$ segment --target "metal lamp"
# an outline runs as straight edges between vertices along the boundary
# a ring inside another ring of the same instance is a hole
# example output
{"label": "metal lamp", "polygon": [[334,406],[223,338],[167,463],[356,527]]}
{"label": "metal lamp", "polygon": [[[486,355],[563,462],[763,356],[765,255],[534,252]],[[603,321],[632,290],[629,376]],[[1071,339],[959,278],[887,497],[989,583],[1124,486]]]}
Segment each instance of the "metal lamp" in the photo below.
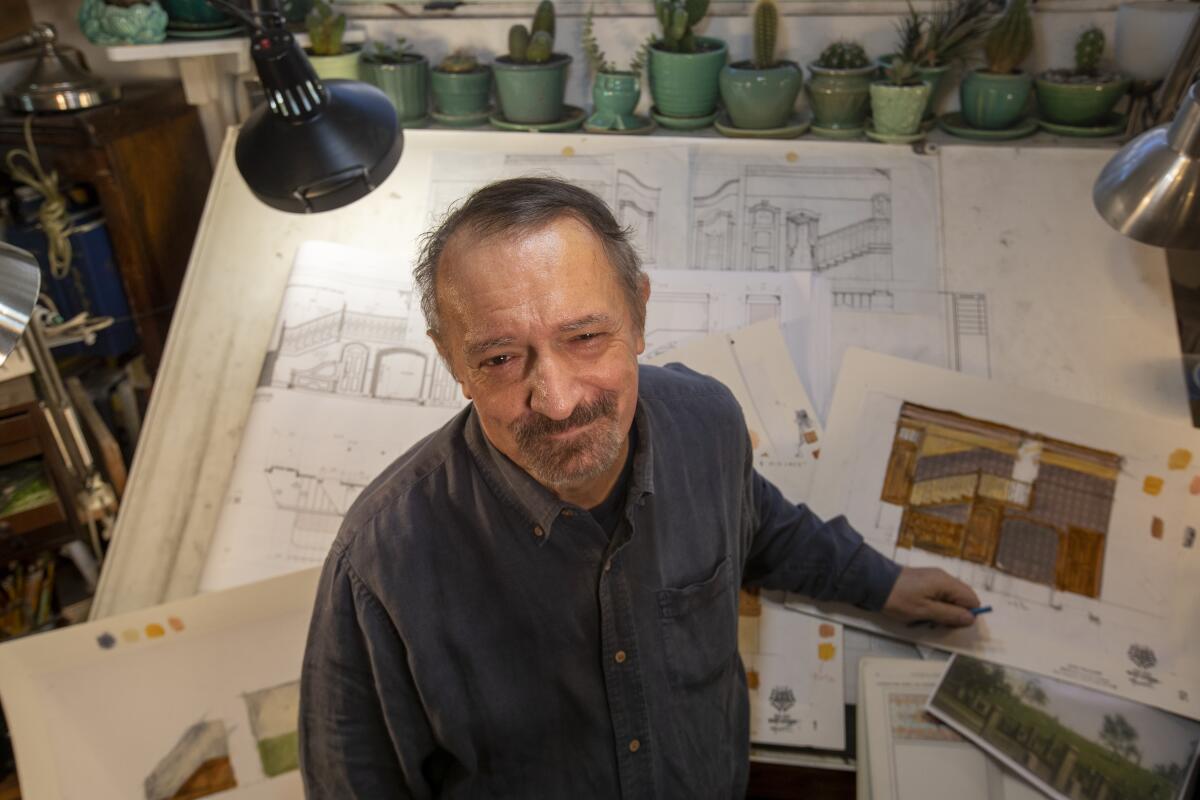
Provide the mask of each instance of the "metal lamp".
{"label": "metal lamp", "polygon": [[31,254],[0,241],[0,364],[4,361],[16,346],[29,323],[40,289],[41,273],[36,260]]}
{"label": "metal lamp", "polygon": [[1190,87],[1173,122],[1146,131],[1125,145],[1105,166],[1094,186],[1093,199],[1096,209],[1110,225],[1124,235],[1144,243],[1172,249],[1200,250],[1200,81]]}

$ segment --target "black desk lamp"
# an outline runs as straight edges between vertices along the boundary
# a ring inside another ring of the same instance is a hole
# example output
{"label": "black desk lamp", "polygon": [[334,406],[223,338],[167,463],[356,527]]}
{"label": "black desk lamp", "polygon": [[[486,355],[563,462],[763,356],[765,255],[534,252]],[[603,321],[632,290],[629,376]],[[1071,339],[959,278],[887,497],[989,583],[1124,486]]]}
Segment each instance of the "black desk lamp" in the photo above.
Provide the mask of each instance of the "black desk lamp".
{"label": "black desk lamp", "polygon": [[284,18],[271,0],[267,11],[250,12],[228,0],[209,0],[210,4],[245,23],[250,29],[251,54],[268,101],[253,111],[242,126],[235,148],[236,165],[254,194],[267,205],[287,212],[304,213],[327,211],[352,203],[378,187],[394,168],[402,154],[403,138],[395,108],[381,90],[363,82],[337,80],[322,82],[284,24]]}

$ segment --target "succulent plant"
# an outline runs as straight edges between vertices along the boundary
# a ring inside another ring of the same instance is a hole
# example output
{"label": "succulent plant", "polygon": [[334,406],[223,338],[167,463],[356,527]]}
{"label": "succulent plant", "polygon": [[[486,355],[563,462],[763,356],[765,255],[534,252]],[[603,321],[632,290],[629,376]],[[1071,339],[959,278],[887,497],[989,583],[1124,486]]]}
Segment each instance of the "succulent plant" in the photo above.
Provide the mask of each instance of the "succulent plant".
{"label": "succulent plant", "polygon": [[984,48],[988,71],[997,74],[1006,74],[1016,72],[1019,66],[1031,52],[1033,44],[1033,28],[1027,0],[1009,0],[1009,5],[1003,14],[997,19],[984,39]]}
{"label": "succulent plant", "polygon": [[966,60],[971,53],[991,28],[995,17],[991,8],[991,0],[949,0],[938,5],[929,19],[928,34],[924,51],[916,63],[927,66],[945,65]]}
{"label": "succulent plant", "polygon": [[856,69],[868,66],[870,62],[863,47],[855,42],[843,40],[828,45],[822,52],[816,62],[816,66],[828,69]]}
{"label": "succulent plant", "polygon": [[896,86],[907,86],[918,85],[922,83],[917,70],[917,64],[913,61],[898,54],[887,63],[884,70],[889,83]]}
{"label": "succulent plant", "polygon": [[343,40],[347,18],[342,13],[334,14],[331,6],[323,0],[315,0],[313,7],[306,16],[305,23],[310,39],[310,50],[315,55],[337,55],[343,53]]}
{"label": "succulent plant", "polygon": [[777,41],[778,27],[778,10],[774,0],[758,0],[753,12],[753,41],[754,49],[753,62],[756,69],[769,69],[776,64],[775,54]]}
{"label": "succulent plant", "polygon": [[476,71],[479,66],[477,58],[472,54],[464,50],[460,49],[444,57],[437,67],[438,71],[449,73],[468,73]]}
{"label": "succulent plant", "polygon": [[510,27],[508,39],[510,60],[516,63],[544,63],[550,60],[553,53],[555,26],[555,12],[552,0],[541,0],[535,12],[531,29],[519,24]]}
{"label": "succulent plant", "polygon": [[662,35],[655,43],[660,49],[672,52],[697,53],[697,44],[693,29],[706,16],[709,6],[709,0],[655,0],[655,11],[662,30]]}
{"label": "succulent plant", "polygon": [[916,12],[910,0],[908,4],[908,13],[896,24],[897,42],[894,58],[907,60],[913,62],[919,62],[927,56],[929,37],[929,20]]}
{"label": "succulent plant", "polygon": [[[594,25],[593,12],[589,9],[584,21],[581,34],[582,50],[591,70],[596,73],[618,73],[622,71],[615,63],[608,61],[605,53],[600,48],[594,33]],[[647,49],[654,39],[652,37],[639,47],[630,62],[627,71],[635,74],[640,74],[645,64]]]}
{"label": "succulent plant", "polygon": [[1097,27],[1093,26],[1082,32],[1075,45],[1075,70],[1077,74],[1086,75],[1095,75],[1106,44],[1104,33]]}
{"label": "succulent plant", "polygon": [[364,58],[373,63],[396,64],[404,62],[407,56],[411,54],[411,46],[404,37],[397,37],[394,45],[389,45],[381,41],[372,41],[371,48],[364,53]]}

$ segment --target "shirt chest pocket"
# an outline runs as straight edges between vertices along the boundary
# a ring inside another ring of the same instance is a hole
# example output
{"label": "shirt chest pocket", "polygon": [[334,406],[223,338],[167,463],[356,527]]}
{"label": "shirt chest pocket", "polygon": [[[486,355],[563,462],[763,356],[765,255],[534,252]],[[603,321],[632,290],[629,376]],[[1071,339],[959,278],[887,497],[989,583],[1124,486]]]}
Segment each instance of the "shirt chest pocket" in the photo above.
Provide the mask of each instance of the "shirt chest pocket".
{"label": "shirt chest pocket", "polygon": [[737,595],[731,558],[726,555],[706,579],[684,587],[663,589],[658,592],[660,621],[667,667],[672,684],[679,688],[696,688],[713,682],[733,666],[737,657]]}

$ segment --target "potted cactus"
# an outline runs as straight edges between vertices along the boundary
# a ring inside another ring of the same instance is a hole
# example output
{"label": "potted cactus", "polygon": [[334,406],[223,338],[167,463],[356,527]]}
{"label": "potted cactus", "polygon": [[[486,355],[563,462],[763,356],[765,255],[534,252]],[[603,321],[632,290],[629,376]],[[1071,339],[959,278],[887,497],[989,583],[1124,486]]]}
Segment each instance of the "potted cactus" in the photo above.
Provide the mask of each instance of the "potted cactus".
{"label": "potted cactus", "polygon": [[569,55],[553,52],[555,28],[555,12],[552,0],[541,0],[536,10],[531,29],[519,24],[510,27],[508,39],[509,51],[507,55],[498,57],[493,65],[500,108],[507,122],[523,124],[540,124],[557,122],[563,117],[566,76],[567,69],[572,60]]}
{"label": "potted cactus", "polygon": [[324,0],[316,0],[305,21],[311,45],[305,49],[314,70],[322,80],[339,79],[360,80],[360,48],[356,45],[346,45],[343,40],[347,20],[344,14],[334,14],[330,5]]}
{"label": "potted cactus", "polygon": [[753,59],[724,66],[719,77],[719,85],[722,101],[735,127],[746,129],[766,129],[779,128],[785,125],[794,110],[796,98],[803,84],[803,74],[798,65],[790,61],[775,59],[778,28],[778,10],[773,0],[758,0],[753,11]]}
{"label": "potted cactus", "polygon": [[393,46],[377,41],[363,52],[360,68],[364,79],[382,89],[396,108],[401,127],[417,127],[425,125],[428,120],[428,90],[429,72],[427,59],[422,55],[412,52],[408,43],[401,36]]}
{"label": "potted cactus", "polygon": [[590,131],[645,131],[648,126],[646,121],[637,117],[634,113],[641,96],[640,77],[644,66],[648,42],[639,48],[625,70],[620,69],[615,63],[608,61],[595,36],[593,13],[589,10],[584,22],[581,35],[582,49],[590,69],[594,73],[593,94],[594,109],[584,126]]}
{"label": "potted cactus", "polygon": [[431,85],[435,117],[440,122],[452,125],[470,125],[484,122],[488,114],[491,72],[486,65],[481,65],[474,55],[464,50],[459,50],[447,55],[431,72]]}
{"label": "potted cactus", "polygon": [[919,130],[930,93],[930,86],[920,78],[915,63],[897,54],[885,67],[885,80],[873,82],[870,86],[871,113],[875,138],[888,139],[915,139],[920,137]]}
{"label": "potted cactus", "polygon": [[1073,70],[1061,69],[1044,72],[1036,79],[1037,101],[1043,118],[1059,125],[1083,127],[1097,126],[1129,89],[1130,79],[1118,73],[1100,70],[1100,63],[1105,47],[1105,36],[1101,30],[1093,26],[1080,34],[1075,46],[1075,66]]}
{"label": "potted cactus", "polygon": [[960,101],[964,120],[971,127],[988,130],[1006,129],[1017,123],[1025,114],[1032,85],[1031,76],[1020,69],[1020,65],[1031,52],[1033,44],[1033,26],[1027,0],[1009,0],[1009,6],[996,21],[984,39],[985,68],[973,70],[967,73],[960,88]]}
{"label": "potted cactus", "polygon": [[694,29],[708,12],[709,0],[655,0],[656,14],[662,33],[649,47],[649,78],[657,120],[666,127],[685,128],[704,127],[714,118],[718,94],[718,75],[726,60],[727,52],[726,43],[720,39],[695,35]]}
{"label": "potted cactus", "polygon": [[827,46],[815,62],[808,64],[811,78],[806,87],[814,118],[812,129],[815,134],[833,138],[852,138],[861,133],[869,110],[870,85],[877,70],[860,44],[850,41],[838,41]]}

